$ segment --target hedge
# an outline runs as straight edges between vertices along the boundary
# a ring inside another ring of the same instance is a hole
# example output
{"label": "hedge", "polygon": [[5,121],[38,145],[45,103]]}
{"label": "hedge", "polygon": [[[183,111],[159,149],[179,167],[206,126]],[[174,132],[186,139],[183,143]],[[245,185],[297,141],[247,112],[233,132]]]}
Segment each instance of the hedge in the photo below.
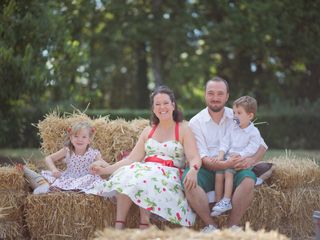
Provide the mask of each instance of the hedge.
{"label": "hedge", "polygon": [[[257,122],[268,122],[257,126],[266,142],[270,148],[281,149],[320,149],[320,135],[320,114],[316,112],[304,112],[303,114],[299,112],[281,112],[277,113],[266,112],[262,113],[259,113]],[[31,109],[26,109],[18,113],[19,117],[7,116],[4,118],[0,118],[0,147],[12,148],[23,147],[40,147],[40,140],[37,134],[37,129],[32,124],[36,123],[44,118],[45,114],[50,111],[43,112],[39,110]],[[90,116],[96,118],[96,117],[109,115],[110,119],[115,119],[119,117],[129,120],[136,118],[144,118],[149,119],[150,115],[150,110],[144,110],[119,109],[121,110],[88,110],[86,113]],[[200,110],[184,110],[184,117],[188,120]]]}

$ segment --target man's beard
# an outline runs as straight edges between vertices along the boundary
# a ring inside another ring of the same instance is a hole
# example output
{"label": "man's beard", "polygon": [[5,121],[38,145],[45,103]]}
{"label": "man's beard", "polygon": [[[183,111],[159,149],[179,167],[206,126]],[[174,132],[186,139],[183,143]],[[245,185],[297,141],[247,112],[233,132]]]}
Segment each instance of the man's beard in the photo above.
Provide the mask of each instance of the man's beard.
{"label": "man's beard", "polygon": [[213,112],[219,112],[225,107],[223,106],[208,106],[209,109]]}

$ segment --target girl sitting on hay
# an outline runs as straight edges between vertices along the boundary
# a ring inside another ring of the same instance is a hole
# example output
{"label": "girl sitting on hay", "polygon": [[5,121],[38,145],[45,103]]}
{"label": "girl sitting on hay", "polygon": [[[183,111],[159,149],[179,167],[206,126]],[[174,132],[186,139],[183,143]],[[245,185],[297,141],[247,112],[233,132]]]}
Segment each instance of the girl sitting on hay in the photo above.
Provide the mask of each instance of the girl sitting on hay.
{"label": "girl sitting on hay", "polygon": [[112,174],[110,178],[102,183],[95,185],[93,189],[86,192],[98,195],[108,197],[115,195],[117,200],[117,207],[115,226],[116,229],[124,229],[127,215],[132,203],[137,204],[140,208],[140,229],[148,228],[150,221],[150,213],[154,214],[171,222],[177,224],[184,226],[190,226],[194,224],[195,218],[195,214],[189,206],[184,194],[181,182],[182,171],[185,167],[188,159],[191,169],[186,176],[184,183],[185,188],[194,188],[197,184],[197,172],[201,165],[201,161],[197,149],[194,137],[187,123],[182,121],[182,115],[178,109],[173,92],[165,86],[161,86],[155,90],[151,96],[151,105],[153,114],[152,119],[152,127],[149,126],[144,129],[131,153],[125,159],[107,167],[101,166],[100,162],[94,163],[91,168],[93,173],[98,175],[107,174]]}
{"label": "girl sitting on hay", "polygon": [[[88,189],[92,188],[93,184],[102,182],[101,177],[94,175],[89,172],[89,168],[92,163],[96,161],[105,166],[109,166],[102,158],[99,150],[94,149],[90,147],[95,131],[95,130],[88,121],[83,121],[74,124],[71,128],[68,129],[65,143],[65,147],[54,153],[46,157],[45,161],[50,171],[42,171],[41,175],[47,180],[47,184],[42,184],[33,190],[35,194],[45,193],[49,191],[72,190],[84,191]],[[63,159],[67,166],[66,170],[62,172],[56,167],[55,162],[60,160]],[[33,178],[39,178],[39,175],[34,174]],[[25,168],[25,173],[30,172],[30,170]]]}

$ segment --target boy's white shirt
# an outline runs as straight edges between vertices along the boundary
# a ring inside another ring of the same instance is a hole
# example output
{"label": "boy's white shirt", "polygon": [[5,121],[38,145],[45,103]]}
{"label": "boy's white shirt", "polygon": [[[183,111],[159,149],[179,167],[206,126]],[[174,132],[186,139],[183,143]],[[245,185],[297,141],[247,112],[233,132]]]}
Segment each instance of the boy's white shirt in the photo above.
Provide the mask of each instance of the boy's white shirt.
{"label": "boy's white shirt", "polygon": [[233,123],[233,126],[228,129],[226,134],[220,142],[220,151],[226,152],[226,159],[232,154],[237,154],[243,157],[248,157],[254,155],[257,151],[262,142],[262,138],[258,129],[251,123],[245,128],[240,128],[237,124]]}

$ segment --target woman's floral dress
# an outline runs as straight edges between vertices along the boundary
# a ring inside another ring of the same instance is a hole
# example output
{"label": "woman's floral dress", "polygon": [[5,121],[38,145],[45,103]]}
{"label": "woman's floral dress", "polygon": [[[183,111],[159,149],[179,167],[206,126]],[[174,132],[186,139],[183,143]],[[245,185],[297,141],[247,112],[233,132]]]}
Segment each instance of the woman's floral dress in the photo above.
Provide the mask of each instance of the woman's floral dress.
{"label": "woman's floral dress", "polygon": [[49,182],[52,187],[56,187],[63,190],[79,190],[84,191],[93,187],[94,184],[103,182],[103,179],[99,176],[94,175],[89,172],[89,168],[91,164],[95,161],[96,157],[100,154],[100,151],[95,149],[89,148],[84,155],[77,155],[72,152],[71,153],[67,147],[68,154],[64,160],[67,166],[66,170],[62,173],[61,177],[57,178],[53,177],[50,171],[42,171],[41,174]]}
{"label": "woman's floral dress", "polygon": [[[117,192],[128,195],[134,203],[143,208],[173,223],[179,224],[183,226],[190,226],[194,224],[195,219],[195,215],[188,204],[183,191],[180,178],[182,171],[185,167],[186,162],[182,144],[178,140],[178,132],[179,126],[177,122],[176,127],[176,140],[172,140],[161,143],[152,138],[153,133],[156,127],[153,128],[145,145],[146,156],[143,162],[135,162],[130,165],[122,167],[113,173],[109,179],[102,184],[98,184],[88,193],[109,197],[113,195]],[[153,162],[152,158],[157,160],[163,163]],[[149,163],[147,159],[152,159]],[[173,163],[172,167],[169,166]]]}

